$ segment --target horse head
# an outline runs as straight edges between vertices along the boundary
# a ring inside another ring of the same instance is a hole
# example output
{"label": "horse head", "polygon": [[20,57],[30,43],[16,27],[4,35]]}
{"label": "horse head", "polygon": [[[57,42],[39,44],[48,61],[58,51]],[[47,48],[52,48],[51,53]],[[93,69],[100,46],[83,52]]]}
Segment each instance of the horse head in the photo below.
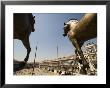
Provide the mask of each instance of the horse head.
{"label": "horse head", "polygon": [[64,37],[68,35],[68,38],[71,34],[72,36],[72,32],[78,23],[78,20],[76,19],[70,19],[69,21],[65,23],[64,21],[64,34],[63,35]]}
{"label": "horse head", "polygon": [[31,27],[32,30],[30,31],[34,32],[35,31],[34,27],[35,21],[35,16],[34,16],[31,14],[29,14],[29,19],[31,23],[31,24],[32,29]]}

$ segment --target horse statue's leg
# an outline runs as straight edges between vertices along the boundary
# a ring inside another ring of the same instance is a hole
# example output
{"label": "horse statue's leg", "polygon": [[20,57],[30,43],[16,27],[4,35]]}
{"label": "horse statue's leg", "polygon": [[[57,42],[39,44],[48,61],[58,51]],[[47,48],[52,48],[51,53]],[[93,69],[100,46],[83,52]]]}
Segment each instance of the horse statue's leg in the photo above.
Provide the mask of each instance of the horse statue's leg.
{"label": "horse statue's leg", "polygon": [[28,62],[29,55],[31,51],[29,39],[29,37],[25,38],[23,41],[22,39],[23,44],[27,50],[27,54],[24,60],[26,64],[27,60]]}
{"label": "horse statue's leg", "polygon": [[[82,61],[79,57],[80,56],[78,52],[77,49],[75,49],[75,54],[76,54],[76,61],[78,61],[79,63],[82,64]],[[79,42],[77,41],[78,45],[79,45],[79,47],[81,49],[82,45],[84,44],[84,42]],[[75,46],[75,45],[74,45]],[[76,48],[76,47],[75,47]]]}
{"label": "horse statue's leg", "polygon": [[76,40],[75,38],[71,40],[73,45],[75,46],[76,50],[80,56],[82,60],[83,65],[82,69],[84,74],[88,73],[86,71],[87,66],[88,68],[88,64],[85,58],[84,57],[83,53],[78,43],[77,38]]}
{"label": "horse statue's leg", "polygon": [[76,48],[75,51],[76,59],[78,59],[78,53]]}

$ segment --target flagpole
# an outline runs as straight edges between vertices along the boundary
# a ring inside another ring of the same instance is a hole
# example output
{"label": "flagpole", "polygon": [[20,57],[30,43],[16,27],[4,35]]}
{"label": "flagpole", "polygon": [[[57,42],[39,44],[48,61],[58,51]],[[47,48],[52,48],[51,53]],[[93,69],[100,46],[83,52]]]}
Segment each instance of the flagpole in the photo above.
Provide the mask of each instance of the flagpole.
{"label": "flagpole", "polygon": [[[57,60],[59,56],[59,54],[58,43],[57,45]],[[60,62],[58,62],[58,69],[60,69]]]}
{"label": "flagpole", "polygon": [[58,43],[57,45],[57,60],[58,58]]}
{"label": "flagpole", "polygon": [[35,62],[36,57],[37,45],[36,47],[35,56],[33,64],[33,71],[32,76],[34,74]]}

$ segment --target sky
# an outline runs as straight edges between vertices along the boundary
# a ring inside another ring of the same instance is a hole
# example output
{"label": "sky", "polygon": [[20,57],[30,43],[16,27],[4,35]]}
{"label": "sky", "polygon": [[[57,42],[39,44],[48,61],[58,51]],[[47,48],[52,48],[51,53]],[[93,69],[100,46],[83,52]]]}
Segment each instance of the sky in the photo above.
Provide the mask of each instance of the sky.
{"label": "sky", "polygon": [[[74,49],[75,49],[74,47],[68,38],[69,37],[63,37],[63,30],[64,22],[66,22],[70,19],[75,18],[79,20],[83,17],[84,13],[33,13],[33,14],[35,17],[35,32],[31,32],[31,34],[29,38],[31,49],[30,57],[29,58],[29,62],[33,62],[34,60],[39,61],[51,59],[56,59],[57,57],[57,44],[58,46],[58,57],[62,57],[72,55],[74,54]],[[25,57],[27,53],[27,51],[24,46],[20,40],[14,39],[14,59],[21,61],[24,60]],[[94,42],[95,43],[97,42],[97,38],[93,39],[92,39],[86,42],[85,42],[84,46],[85,45],[90,42],[90,43]],[[35,56],[35,51],[36,53],[36,59]],[[37,47],[37,52],[36,49],[36,45]]]}

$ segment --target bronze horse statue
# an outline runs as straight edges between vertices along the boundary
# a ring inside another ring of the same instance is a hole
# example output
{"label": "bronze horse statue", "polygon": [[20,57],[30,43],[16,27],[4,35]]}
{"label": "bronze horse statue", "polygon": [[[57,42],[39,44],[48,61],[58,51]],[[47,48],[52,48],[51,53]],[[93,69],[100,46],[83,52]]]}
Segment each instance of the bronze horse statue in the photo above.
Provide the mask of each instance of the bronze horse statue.
{"label": "bronze horse statue", "polygon": [[29,55],[31,51],[30,42],[29,41],[29,37],[32,31],[33,33],[35,31],[34,26],[35,21],[34,18],[36,17],[31,14],[33,13],[14,13],[14,17],[13,15],[14,19],[13,17],[14,21],[13,20],[14,24],[14,39],[18,39],[22,41],[23,44],[27,50],[27,54],[24,60],[24,64],[25,63],[28,61]]}
{"label": "bronze horse statue", "polygon": [[84,57],[83,52],[81,49],[81,48],[85,41],[92,39],[97,37],[97,14],[95,13],[86,13],[79,22],[77,19],[72,19],[70,20],[66,23],[64,23],[64,32],[63,36],[68,36],[73,45],[76,49],[75,52],[76,56],[79,54],[81,58],[81,62],[83,65],[82,70],[83,68],[83,73],[85,74],[87,73],[86,68],[90,68],[89,67],[88,63]]}

